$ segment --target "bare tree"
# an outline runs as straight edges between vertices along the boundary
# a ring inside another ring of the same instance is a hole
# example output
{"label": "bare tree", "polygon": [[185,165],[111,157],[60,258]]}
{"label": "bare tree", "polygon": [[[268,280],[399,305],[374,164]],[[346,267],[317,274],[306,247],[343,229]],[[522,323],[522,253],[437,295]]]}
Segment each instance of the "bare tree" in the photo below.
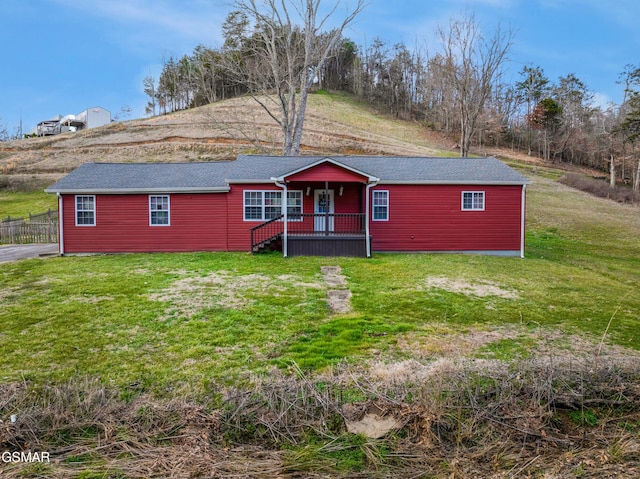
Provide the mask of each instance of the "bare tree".
{"label": "bare tree", "polygon": [[[640,137],[640,67],[631,65],[627,65],[621,77],[625,85],[625,91],[624,100],[621,109],[622,120],[617,129],[624,135],[624,142],[630,144],[632,148],[632,156],[635,156],[635,147],[637,142]],[[633,187],[634,191],[640,191],[640,157],[636,157],[636,163],[635,172],[633,175]]]}
{"label": "bare tree", "polygon": [[4,124],[0,123],[0,141],[6,141],[10,139],[7,129],[7,128],[6,124]]}
{"label": "bare tree", "polygon": [[467,157],[478,120],[491,93],[512,44],[512,31],[503,31],[499,26],[491,37],[485,38],[482,34],[474,16],[465,14],[461,19],[450,21],[449,30],[437,29],[443,49],[444,61],[440,63],[445,79],[455,94],[460,124],[460,154]]}
{"label": "bare tree", "polygon": [[340,3],[335,3],[325,15],[320,14],[321,0],[236,0],[233,7],[255,23],[252,40],[248,45],[251,50],[244,62],[249,62],[249,68],[244,64],[243,77],[250,94],[281,127],[283,138],[282,151],[284,155],[299,155],[308,94],[327,61],[336,51],[342,39],[342,32],[364,8],[365,0],[357,0],[355,5],[332,30],[323,32],[335,15]]}
{"label": "bare tree", "polygon": [[156,114],[156,100],[157,102],[156,93],[156,89],[155,80],[150,74],[143,79],[143,85],[145,94],[150,98],[145,108],[145,113],[155,116]]}

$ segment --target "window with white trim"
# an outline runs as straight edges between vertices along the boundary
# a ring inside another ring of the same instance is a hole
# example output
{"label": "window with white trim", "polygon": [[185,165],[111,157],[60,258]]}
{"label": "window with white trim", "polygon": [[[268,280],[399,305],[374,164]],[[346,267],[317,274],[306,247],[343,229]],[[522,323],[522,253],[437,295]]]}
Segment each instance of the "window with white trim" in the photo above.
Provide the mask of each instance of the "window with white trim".
{"label": "window with white trim", "polygon": [[[244,199],[243,208],[245,221],[266,221],[282,214],[282,191],[269,190],[271,191],[244,191]],[[288,215],[299,216],[300,221],[303,210],[302,205],[302,200],[303,196],[302,191],[287,191],[287,211]]]}
{"label": "window with white trim", "polygon": [[149,195],[149,220],[151,226],[170,226],[170,200],[168,195]]}
{"label": "window with white trim", "polygon": [[75,198],[76,226],[96,226],[95,204],[96,206],[95,195],[76,195]]}
{"label": "window with white trim", "polygon": [[372,193],[372,217],[373,221],[388,221],[389,217],[389,192],[385,190],[374,190]]}
{"label": "window with white trim", "polygon": [[264,197],[264,219],[266,220],[274,218],[278,216],[282,213],[282,196],[281,192],[277,191],[263,191]]}
{"label": "window with white trim", "polygon": [[485,209],[485,191],[463,191],[462,194],[462,210],[467,211],[481,211]]}

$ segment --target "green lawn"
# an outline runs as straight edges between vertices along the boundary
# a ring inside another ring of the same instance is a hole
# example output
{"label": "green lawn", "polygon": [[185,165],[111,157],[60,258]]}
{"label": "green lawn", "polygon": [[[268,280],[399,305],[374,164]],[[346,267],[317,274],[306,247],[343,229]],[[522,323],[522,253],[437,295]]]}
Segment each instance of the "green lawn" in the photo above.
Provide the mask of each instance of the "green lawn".
{"label": "green lawn", "polygon": [[[210,382],[239,383],[278,368],[286,371],[295,363],[304,370],[319,370],[346,361],[374,360],[393,361],[414,357],[426,360],[446,343],[469,332],[509,329],[512,333],[467,354],[499,357],[527,354],[535,344],[534,331],[557,331],[568,337],[576,333],[597,343],[611,320],[607,341],[640,350],[640,293],[640,240],[637,211],[576,193],[547,180],[537,179],[530,189],[526,259],[463,255],[377,254],[371,259],[341,258],[283,258],[277,254],[251,256],[243,253],[143,254],[34,259],[0,265],[0,381],[59,381],[75,375],[98,377],[107,384],[164,394],[189,389],[201,393]],[[323,265],[340,265],[352,294],[351,313],[332,315],[327,304],[327,288],[320,270]]]}
{"label": "green lawn", "polygon": [[15,217],[25,217],[30,214],[37,214],[45,212],[51,209],[53,210],[57,209],[57,199],[56,195],[45,193],[42,191],[18,192],[9,192],[5,190],[0,190],[0,220],[6,219],[8,216]]}

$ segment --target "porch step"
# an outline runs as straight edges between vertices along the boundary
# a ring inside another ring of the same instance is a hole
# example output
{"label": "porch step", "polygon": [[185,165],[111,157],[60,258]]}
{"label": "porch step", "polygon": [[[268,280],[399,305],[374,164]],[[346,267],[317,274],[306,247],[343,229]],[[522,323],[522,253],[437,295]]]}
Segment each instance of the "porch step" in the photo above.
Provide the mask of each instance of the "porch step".
{"label": "porch step", "polygon": [[281,239],[280,234],[278,236],[268,239],[258,244],[253,245],[252,249],[253,253],[260,253],[272,250],[272,245],[277,247],[277,246]]}

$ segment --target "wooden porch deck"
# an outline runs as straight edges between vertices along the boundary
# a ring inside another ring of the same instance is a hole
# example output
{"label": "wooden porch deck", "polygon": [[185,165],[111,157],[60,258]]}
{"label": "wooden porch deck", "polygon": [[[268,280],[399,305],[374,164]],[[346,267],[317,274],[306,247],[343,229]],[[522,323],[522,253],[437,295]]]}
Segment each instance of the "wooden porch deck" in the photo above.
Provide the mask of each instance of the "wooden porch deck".
{"label": "wooden porch deck", "polygon": [[[364,226],[364,214],[305,214],[301,215],[290,216],[287,225],[286,239],[288,256],[338,256],[367,257],[367,249],[366,234]],[[267,250],[282,250],[282,244],[285,236],[284,217],[281,215],[251,229],[251,238],[252,252],[256,253]]]}
{"label": "wooden porch deck", "polygon": [[336,235],[312,234],[314,235],[296,234],[288,234],[287,249],[288,256],[322,256],[333,257],[338,256],[361,257],[367,257],[366,238],[365,233],[349,235],[342,234]]}

